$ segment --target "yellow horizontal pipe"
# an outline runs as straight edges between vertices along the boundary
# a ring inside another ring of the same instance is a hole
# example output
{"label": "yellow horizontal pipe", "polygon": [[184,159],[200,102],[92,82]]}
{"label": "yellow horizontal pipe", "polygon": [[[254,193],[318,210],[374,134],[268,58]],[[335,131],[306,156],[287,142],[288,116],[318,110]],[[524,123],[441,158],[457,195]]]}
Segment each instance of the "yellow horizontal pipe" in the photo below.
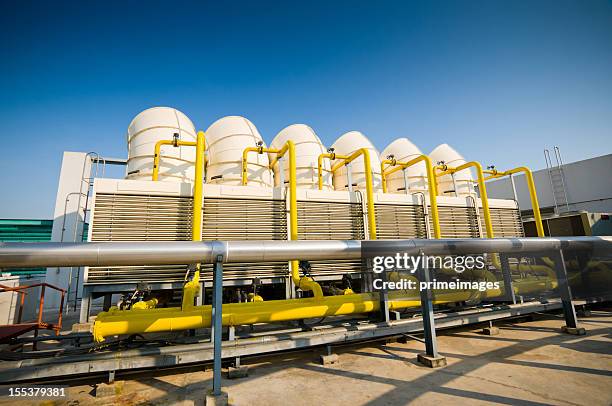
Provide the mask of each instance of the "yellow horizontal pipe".
{"label": "yellow horizontal pipe", "polygon": [[534,219],[538,236],[539,237],[545,237],[543,225],[535,184],[531,170],[527,167],[523,166],[499,173],[497,170],[487,170],[482,172],[492,175],[484,179],[484,181],[494,179],[518,173],[524,172],[534,215]]}
{"label": "yellow horizontal pipe", "polygon": [[153,181],[158,181],[159,174],[159,170],[161,155],[161,146],[166,145],[172,145],[176,147],[181,146],[191,146],[196,147],[198,142],[193,142],[177,140],[160,140],[155,144],[154,155],[153,171],[152,178]]}
{"label": "yellow horizontal pipe", "polygon": [[[483,209],[485,220],[485,225],[487,238],[494,238],[492,223],[489,206],[484,176],[482,167],[480,163],[475,161],[471,161],[454,168],[448,167],[445,165],[441,168],[442,172],[436,174],[437,177],[458,172],[472,167],[476,170],[479,188],[480,198],[482,202]],[[475,208],[478,212],[478,207]]]}
{"label": "yellow horizontal pipe", "polygon": [[[223,326],[276,322],[331,316],[366,313],[379,310],[378,292],[366,294],[351,294],[318,298],[313,298],[244,303],[223,304]],[[197,306],[183,312],[179,308],[101,312],[94,323],[93,334],[96,341],[103,341],[105,337],[117,335],[143,333],[168,332],[210,327],[211,323],[211,306]],[[417,293],[411,292],[411,296],[406,296],[404,292],[390,292],[389,297],[389,309],[394,310],[420,306],[420,299]],[[473,290],[466,291],[436,291],[434,304],[467,301],[473,296]],[[501,295],[501,289],[492,289],[487,292],[487,298]]]}
{"label": "yellow horizontal pipe", "polygon": [[[387,176],[400,170],[403,170],[420,162],[424,162],[427,176],[430,201],[430,205],[432,220],[434,228],[434,238],[439,239],[441,238],[441,229],[439,219],[439,214],[437,202],[437,183],[433,164],[432,166],[431,159],[426,155],[421,155],[407,162],[397,162],[395,159],[391,160],[385,160],[381,163],[383,190],[385,193],[387,189],[386,180]],[[395,167],[385,172],[385,164],[390,164]]]}
{"label": "yellow horizontal pipe", "polygon": [[[332,153],[324,153],[319,155],[318,160],[318,189],[321,190],[323,189],[323,160],[328,158],[331,162],[332,161],[336,159],[347,159],[348,157],[349,156]],[[329,173],[330,172],[334,173],[330,169]]]}

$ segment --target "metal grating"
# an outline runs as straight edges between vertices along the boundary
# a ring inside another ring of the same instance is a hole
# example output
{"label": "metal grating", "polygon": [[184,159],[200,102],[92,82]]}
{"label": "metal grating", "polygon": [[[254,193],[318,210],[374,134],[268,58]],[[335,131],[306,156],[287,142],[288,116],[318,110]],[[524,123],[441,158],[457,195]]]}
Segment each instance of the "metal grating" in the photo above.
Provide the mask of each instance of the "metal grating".
{"label": "metal grating", "polygon": [[[475,208],[471,207],[441,206],[438,206],[439,215],[442,238],[479,238],[479,228]],[[432,221],[430,216],[429,222],[431,227],[433,227]]]}
{"label": "metal grating", "polygon": [[[494,236],[500,238],[504,237],[508,238],[515,237],[524,237],[524,230],[519,211],[518,209],[508,208],[490,208],[490,212],[493,228]],[[480,217],[481,225],[484,231],[485,226],[484,219],[484,214],[482,208],[480,210]]]}
{"label": "metal grating", "polygon": [[[362,203],[325,202],[309,201],[298,201],[298,239],[303,240],[365,240],[365,233]],[[311,274],[316,280],[316,276],[334,276],[349,273],[361,273],[361,262],[348,260],[329,260],[327,261],[311,261]]]}
{"label": "metal grating", "polygon": [[427,238],[427,233],[423,206],[414,205],[377,204],[375,207],[377,231],[377,239],[402,239]]}

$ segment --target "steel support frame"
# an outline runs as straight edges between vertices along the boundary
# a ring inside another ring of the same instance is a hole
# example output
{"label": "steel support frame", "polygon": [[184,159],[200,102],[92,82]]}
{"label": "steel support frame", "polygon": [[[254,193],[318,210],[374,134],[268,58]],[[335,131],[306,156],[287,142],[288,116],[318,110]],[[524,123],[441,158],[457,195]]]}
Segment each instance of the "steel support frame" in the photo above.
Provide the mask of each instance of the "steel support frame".
{"label": "steel support frame", "polygon": [[421,306],[426,354],[429,357],[435,358],[439,357],[437,345],[433,306],[433,293],[431,289],[427,288],[427,286],[431,280],[429,270],[427,267],[420,267],[417,271],[419,282],[427,284],[425,289],[420,289]]}
{"label": "steel support frame", "polygon": [[510,269],[508,257],[506,254],[500,254],[500,258],[501,270],[503,276],[504,286],[504,299],[513,303],[516,304],[516,296],[515,296],[513,284]]}
{"label": "steel support frame", "polygon": [[212,309],[212,327],[211,336],[213,347],[213,385],[212,396],[221,396],[222,376],[222,298],[223,276],[223,258],[220,254],[216,259],[213,270],[213,286]]}
{"label": "steel support frame", "polygon": [[553,258],[551,258],[555,263],[555,270],[558,282],[558,288],[561,299],[564,316],[567,328],[578,329],[578,323],[573,302],[572,301],[572,295],[568,280],[567,272],[564,255],[562,250],[560,250],[555,252]]}

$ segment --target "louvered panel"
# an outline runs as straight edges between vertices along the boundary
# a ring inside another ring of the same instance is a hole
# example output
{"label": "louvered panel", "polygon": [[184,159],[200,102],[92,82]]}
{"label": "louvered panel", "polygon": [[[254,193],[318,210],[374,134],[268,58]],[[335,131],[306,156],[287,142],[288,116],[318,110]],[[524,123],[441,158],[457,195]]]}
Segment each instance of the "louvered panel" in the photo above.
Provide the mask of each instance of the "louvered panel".
{"label": "louvered panel", "polygon": [[[287,219],[285,200],[220,198],[205,197],[203,209],[203,240],[287,240]],[[288,275],[288,263],[238,263],[224,265],[223,269],[224,279],[239,279],[283,277]],[[206,263],[202,270],[202,280],[212,280],[212,265]]]}
{"label": "louvered panel", "polygon": [[192,199],[183,197],[151,196],[153,195],[138,196],[132,195],[96,194],[92,228],[91,241],[178,241],[191,239],[191,221]]}
{"label": "louvered panel", "polygon": [[87,283],[94,284],[131,283],[148,282],[146,283],[177,282],[183,282],[188,268],[184,265],[170,265],[168,266],[157,266],[153,267],[145,266],[105,267],[90,267],[88,271]]}
{"label": "louvered panel", "polygon": [[[503,237],[509,238],[514,237],[524,237],[524,232],[519,210],[511,208],[490,208],[490,212],[494,235],[496,237],[502,238]],[[480,212],[480,219],[483,230],[485,226],[484,217],[484,213],[481,207]]]}
{"label": "louvered panel", "polygon": [[[187,241],[191,240],[192,199],[188,197],[182,197],[146,195],[109,194],[97,193],[93,209],[92,228],[90,241]],[[184,280],[186,269],[185,265],[165,266],[103,267],[88,267],[86,283],[94,284],[130,283],[147,282],[151,283],[160,282],[179,282]]]}
{"label": "louvered panel", "polygon": [[[365,231],[361,203],[328,202],[308,201],[298,201],[298,239],[303,240],[360,240],[365,239]],[[316,276],[323,276],[338,275],[346,273],[361,273],[361,261],[329,260],[327,261],[310,261],[311,267],[311,274],[316,280]]]}
{"label": "louvered panel", "polygon": [[379,204],[375,206],[377,237],[379,239],[402,239],[427,238],[427,233],[423,206],[412,205]]}
{"label": "louvered panel", "polygon": [[245,199],[210,198],[205,198],[203,212],[203,240],[287,240],[287,214],[284,200]]}
{"label": "louvered panel", "polygon": [[[479,238],[479,229],[475,209],[472,207],[438,206],[439,218],[442,238]],[[429,217],[430,227],[433,227],[431,216]]]}

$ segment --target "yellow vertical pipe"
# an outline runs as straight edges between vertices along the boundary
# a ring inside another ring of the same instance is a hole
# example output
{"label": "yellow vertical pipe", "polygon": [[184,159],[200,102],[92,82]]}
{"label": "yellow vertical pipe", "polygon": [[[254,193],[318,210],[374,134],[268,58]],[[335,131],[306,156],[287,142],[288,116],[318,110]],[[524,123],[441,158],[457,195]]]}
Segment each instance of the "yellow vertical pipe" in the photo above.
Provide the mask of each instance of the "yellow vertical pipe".
{"label": "yellow vertical pipe", "polygon": [[531,202],[534,215],[534,218],[538,236],[543,237],[545,236],[537,195],[535,184],[532,173],[530,169],[526,167],[519,167],[510,171],[510,173],[522,172],[525,174],[528,188],[529,189]]}
{"label": "yellow vertical pipe", "polygon": [[[383,185],[385,185],[386,180],[386,176],[414,165],[422,161],[425,163],[426,171],[429,187],[428,186],[429,192],[432,220],[434,228],[434,238],[439,239],[441,238],[441,230],[439,220],[439,212],[437,202],[437,184],[433,166],[430,158],[426,155],[421,155],[407,162],[395,162],[396,167],[386,172],[383,170]],[[394,163],[390,160],[384,160],[383,163]],[[384,168],[384,164],[381,164],[381,169]]]}
{"label": "yellow vertical pipe", "polygon": [[422,155],[416,159],[424,161],[426,167],[426,171],[429,185],[428,190],[429,190],[430,204],[431,213],[433,221],[432,221],[434,228],[434,239],[441,239],[441,229],[439,219],[439,212],[437,202],[437,183],[432,164],[430,158],[426,155]]}
{"label": "yellow vertical pipe", "polygon": [[[289,156],[289,197],[290,201],[289,206],[290,240],[298,240],[298,220],[297,197],[297,185],[296,164],[295,145],[292,140],[288,140],[280,150],[260,147],[251,147],[247,148],[243,151],[242,172],[242,184],[247,186],[248,180],[247,171],[246,169],[248,164],[247,159],[248,153],[255,151],[259,153],[276,153],[277,157],[271,162],[271,167],[287,152]],[[293,281],[296,286],[304,291],[312,291],[315,298],[323,298],[323,293],[321,287],[312,278],[299,276],[299,260],[291,261],[291,276]]]}
{"label": "yellow vertical pipe", "polygon": [[[480,194],[480,196],[482,203],[485,220],[485,225],[487,238],[494,238],[494,236],[487,193],[486,188],[482,166],[479,162],[471,161],[454,168],[447,167],[441,172],[436,175],[439,177],[447,174],[451,174],[473,167],[476,169]],[[478,210],[477,206],[476,210]]]}
{"label": "yellow vertical pipe", "polygon": [[[202,217],[204,170],[204,155],[206,147],[205,142],[205,135],[203,131],[197,132],[196,149],[195,174],[195,180],[193,196],[192,231],[192,241],[202,241]],[[196,264],[194,275],[191,281],[185,284],[183,292],[182,309],[187,310],[193,308],[195,296],[198,294],[200,287],[200,264]]]}
{"label": "yellow vertical pipe", "polygon": [[503,172],[499,172],[495,170],[487,170],[482,172],[492,175],[484,180],[488,180],[523,172],[525,175],[531,203],[534,214],[534,219],[538,237],[545,237],[541,214],[535,184],[531,170],[527,167],[522,166]]}
{"label": "yellow vertical pipe", "polygon": [[373,185],[371,164],[369,151],[363,147],[359,152],[363,155],[365,166],[366,188],[367,201],[368,213],[368,221],[369,235],[371,240],[375,240],[377,236],[376,224],[375,215]]}
{"label": "yellow vertical pipe", "polygon": [[332,166],[331,171],[332,173],[341,167],[347,165],[360,156],[362,156],[364,160],[364,165],[366,185],[366,190],[368,213],[369,236],[372,240],[376,239],[376,225],[374,207],[374,197],[373,188],[372,171],[369,150],[365,148],[360,149],[355,151],[347,157],[340,156],[336,155],[336,158],[344,160]]}

